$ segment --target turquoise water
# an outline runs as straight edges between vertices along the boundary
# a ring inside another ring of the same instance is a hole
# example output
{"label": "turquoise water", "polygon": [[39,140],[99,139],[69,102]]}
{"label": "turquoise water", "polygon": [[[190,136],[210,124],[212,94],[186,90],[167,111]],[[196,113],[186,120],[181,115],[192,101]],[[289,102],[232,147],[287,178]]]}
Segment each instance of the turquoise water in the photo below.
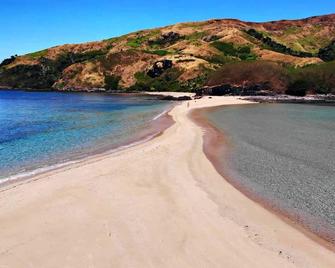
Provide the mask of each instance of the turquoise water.
{"label": "turquoise water", "polygon": [[45,93],[13,91],[0,91],[0,180],[13,175],[60,163],[96,152],[116,147],[136,138],[136,136],[148,129],[156,117],[169,107],[170,103],[157,100],[153,98],[136,96],[129,97],[99,94],[71,93],[57,93],[49,92]]}
{"label": "turquoise water", "polygon": [[235,182],[242,186],[266,202],[292,216],[316,232],[330,233],[329,228],[335,227],[335,106],[322,106],[291,104],[254,104],[256,105],[222,107],[210,112],[206,112],[206,117],[225,134],[228,142],[229,154],[221,154],[221,163]]}

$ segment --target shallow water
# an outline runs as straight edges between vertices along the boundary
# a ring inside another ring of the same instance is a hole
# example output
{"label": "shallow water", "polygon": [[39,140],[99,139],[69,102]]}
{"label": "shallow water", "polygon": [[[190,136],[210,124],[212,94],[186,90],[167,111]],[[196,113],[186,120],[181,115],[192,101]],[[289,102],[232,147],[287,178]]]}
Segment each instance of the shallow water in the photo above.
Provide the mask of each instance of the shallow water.
{"label": "shallow water", "polygon": [[224,133],[228,143],[229,154],[222,152],[220,160],[222,165],[237,183],[276,208],[287,213],[303,223],[314,231],[325,233],[329,232],[329,227],[335,227],[335,106],[322,106],[294,104],[256,104],[247,105],[223,107],[204,113],[210,122]]}
{"label": "shallow water", "polygon": [[116,147],[136,138],[138,134],[149,128],[155,118],[170,106],[169,102],[160,101],[151,97],[127,96],[119,96],[102,94],[74,93],[59,93],[49,92],[45,93],[13,91],[0,91],[0,180],[12,175],[63,162],[99,151]]}

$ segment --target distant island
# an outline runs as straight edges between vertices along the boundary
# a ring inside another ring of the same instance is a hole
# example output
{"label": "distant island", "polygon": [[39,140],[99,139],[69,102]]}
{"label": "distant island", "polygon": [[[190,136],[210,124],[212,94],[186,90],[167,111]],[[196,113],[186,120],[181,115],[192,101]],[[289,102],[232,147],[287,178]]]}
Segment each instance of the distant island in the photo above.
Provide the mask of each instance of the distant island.
{"label": "distant island", "polygon": [[76,91],[182,91],[199,92],[207,94],[254,95],[270,95],[274,93],[284,93],[301,97],[307,94],[335,94],[335,14],[298,20],[287,20],[262,23],[245,22],[232,19],[218,19],[201,22],[185,23],[149,30],[145,30],[101,41],[81,44],[68,44],[51,48],[21,56],[14,55],[0,63],[0,88],[17,88],[35,90]]}

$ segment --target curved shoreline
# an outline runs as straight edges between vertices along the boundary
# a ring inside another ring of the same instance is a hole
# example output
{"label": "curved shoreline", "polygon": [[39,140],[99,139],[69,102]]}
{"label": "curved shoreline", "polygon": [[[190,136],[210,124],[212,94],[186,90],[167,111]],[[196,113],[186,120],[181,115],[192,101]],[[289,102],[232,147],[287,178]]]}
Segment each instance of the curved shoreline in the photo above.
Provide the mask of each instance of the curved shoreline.
{"label": "curved shoreline", "polygon": [[169,112],[175,123],[154,139],[127,149],[33,178],[25,183],[0,192],[0,266],[11,267],[25,267],[29,265],[37,267],[87,267],[267,267],[335,267],[335,254],[317,243],[256,203],[250,200],[222,178],[203,152],[203,130],[188,117],[190,109],[224,105],[249,103],[233,97],[213,97],[181,103]]}
{"label": "curved shoreline", "polygon": [[222,164],[219,158],[222,158],[222,154],[229,154],[229,150],[230,145],[228,144],[224,134],[206,119],[204,113],[212,111],[220,107],[212,107],[194,110],[189,114],[192,120],[205,130],[203,149],[205,154],[222,177],[224,179],[234,187],[252,200],[256,202],[266,209],[275,214],[283,220],[312,239],[328,249],[332,250],[335,254],[335,233],[331,231],[317,232],[313,230],[303,223],[302,219],[299,223],[299,216],[284,210],[279,209],[277,205],[256,194],[250,189],[249,189],[237,180],[233,178]]}
{"label": "curved shoreline", "polygon": [[171,106],[167,109],[153,118],[149,123],[149,127],[146,129],[142,129],[139,134],[131,138],[120,143],[107,148],[94,150],[90,153],[81,155],[71,158],[60,161],[53,164],[37,167],[37,168],[14,174],[4,178],[0,178],[0,193],[2,187],[18,182],[20,182],[31,179],[31,178],[49,173],[54,171],[61,170],[65,168],[70,167],[77,164],[88,161],[91,159],[100,158],[107,155],[118,152],[123,150],[151,140],[163,133],[165,129],[169,128],[174,122],[171,116],[169,116],[169,112],[172,110],[175,105],[171,103]]}

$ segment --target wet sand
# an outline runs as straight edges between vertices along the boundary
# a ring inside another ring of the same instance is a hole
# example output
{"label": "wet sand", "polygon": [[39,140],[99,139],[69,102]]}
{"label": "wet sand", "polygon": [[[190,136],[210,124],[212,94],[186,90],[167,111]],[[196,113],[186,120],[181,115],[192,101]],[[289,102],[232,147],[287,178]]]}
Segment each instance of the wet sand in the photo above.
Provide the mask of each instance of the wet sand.
{"label": "wet sand", "polygon": [[1,188],[0,195],[0,267],[267,267],[335,267],[335,254],[276,215],[270,212],[238,191],[220,175],[203,152],[203,138],[204,130],[192,121],[188,115],[191,108],[202,108],[221,105],[229,105],[250,103],[233,97],[214,97],[188,102],[184,102],[177,106],[169,113],[175,122],[159,136],[145,143],[117,152],[97,157],[14,184]]}

